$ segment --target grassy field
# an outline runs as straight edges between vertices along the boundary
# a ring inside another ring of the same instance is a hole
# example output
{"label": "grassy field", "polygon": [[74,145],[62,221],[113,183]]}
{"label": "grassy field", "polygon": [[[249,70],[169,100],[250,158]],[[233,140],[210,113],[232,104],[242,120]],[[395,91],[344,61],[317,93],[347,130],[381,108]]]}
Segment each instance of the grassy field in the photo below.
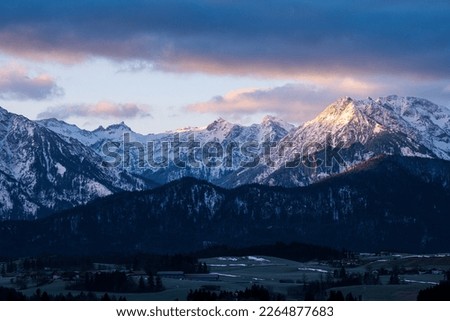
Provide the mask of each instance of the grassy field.
{"label": "grassy field", "polygon": [[[314,262],[302,263],[274,257],[262,256],[247,256],[243,257],[220,257],[199,259],[208,265],[211,274],[218,275],[218,280],[202,280],[163,278],[164,291],[156,293],[114,293],[115,297],[123,296],[130,300],[185,300],[189,291],[202,288],[233,292],[249,288],[254,284],[262,285],[272,292],[281,294],[289,300],[299,299],[305,282],[322,281],[332,278],[333,271],[341,269],[326,263]],[[416,300],[419,290],[426,288],[438,283],[445,278],[442,272],[450,270],[450,255],[435,255],[423,256],[403,254],[397,254],[380,256],[367,254],[359,257],[358,264],[346,267],[347,274],[357,273],[363,274],[369,271],[384,269],[390,271],[396,268],[408,271],[412,269],[418,273],[400,274],[400,285],[389,285],[389,275],[383,275],[379,278],[381,285],[361,285],[331,288],[330,290],[340,291],[345,295],[351,292],[354,297],[364,300]],[[66,290],[67,283],[59,279],[47,284],[39,286],[40,290],[55,295],[61,293],[65,294],[78,292]],[[15,284],[11,283],[11,277],[0,277],[0,286],[18,288]],[[32,295],[38,287],[29,287],[21,291],[28,296]],[[95,293],[100,297],[105,293]]]}
{"label": "grassy field", "polygon": [[[324,263],[314,262],[301,263],[273,257],[261,256],[249,257],[223,257],[200,259],[209,266],[210,273],[219,275],[219,281],[202,281],[167,279],[162,280],[167,290],[161,293],[148,295],[126,295],[130,299],[139,299],[164,300],[185,299],[190,289],[198,289],[202,287],[214,286],[226,291],[244,290],[254,284],[260,284],[274,292],[283,294],[287,299],[294,300],[299,297],[295,295],[305,282],[325,280],[336,268]],[[405,274],[400,276],[401,285],[389,285],[389,276],[380,276],[381,285],[364,285],[336,288],[331,290],[341,290],[344,295],[351,292],[354,297],[364,300],[416,300],[418,291],[438,283],[445,277],[441,274]],[[364,258],[358,266],[347,268],[348,273],[359,273],[384,268],[391,271],[394,267],[410,269],[415,268],[421,270],[450,270],[450,256],[441,257],[429,256],[411,256],[405,255],[376,256]]]}

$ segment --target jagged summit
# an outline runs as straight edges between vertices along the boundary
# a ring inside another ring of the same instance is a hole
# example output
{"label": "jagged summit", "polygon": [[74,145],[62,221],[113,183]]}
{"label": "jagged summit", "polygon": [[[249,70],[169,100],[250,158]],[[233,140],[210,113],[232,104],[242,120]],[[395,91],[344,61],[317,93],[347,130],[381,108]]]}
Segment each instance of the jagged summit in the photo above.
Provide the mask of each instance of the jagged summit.
{"label": "jagged summit", "polygon": [[450,159],[450,110],[445,107],[436,105],[425,99],[410,97],[401,97],[393,95],[376,99],[354,100],[348,97],[341,98],[329,106],[315,118],[296,130],[293,136],[296,141],[313,141],[323,142],[326,134],[331,135],[334,141],[343,143],[347,146],[357,143],[365,144],[381,136],[396,136],[396,144],[405,156],[424,156]]}
{"label": "jagged summit", "polygon": [[218,130],[223,130],[228,128],[232,126],[234,126],[235,125],[227,121],[221,117],[218,118],[218,119],[214,121],[205,128],[209,131]]}
{"label": "jagged summit", "polygon": [[126,125],[124,121],[123,121],[118,124],[113,124],[108,126],[105,130],[107,131],[116,130],[127,131],[131,132],[133,130],[128,126]]}
{"label": "jagged summit", "polygon": [[262,120],[261,125],[264,127],[280,127],[288,132],[289,132],[295,128],[295,126],[294,125],[287,122],[278,117],[270,115],[266,115]]}
{"label": "jagged summit", "polygon": [[93,132],[96,132],[105,131],[105,129],[101,124],[100,126],[96,128]]}
{"label": "jagged summit", "polygon": [[282,122],[284,121],[279,118],[271,115],[268,115],[264,116],[262,120],[262,124],[266,123],[275,122]]}

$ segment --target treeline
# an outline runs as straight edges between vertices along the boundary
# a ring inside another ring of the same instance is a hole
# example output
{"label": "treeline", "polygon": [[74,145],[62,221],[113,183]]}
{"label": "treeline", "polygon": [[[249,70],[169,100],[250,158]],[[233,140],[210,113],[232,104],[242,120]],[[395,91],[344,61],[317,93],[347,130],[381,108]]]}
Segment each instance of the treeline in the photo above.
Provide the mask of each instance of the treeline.
{"label": "treeline", "polygon": [[194,290],[190,290],[187,296],[187,301],[255,301],[278,301],[285,300],[285,297],[282,295],[277,293],[273,293],[263,286],[254,284],[251,288],[247,288],[243,291],[236,291],[232,292],[230,291],[214,291],[208,290],[203,288]]}
{"label": "treeline", "polygon": [[444,281],[439,284],[429,288],[425,289],[419,291],[417,299],[419,301],[450,301],[450,282],[448,281]]}
{"label": "treeline", "polygon": [[45,291],[43,292],[38,288],[33,295],[29,296],[24,295],[23,293],[12,288],[0,287],[0,301],[126,301],[126,298],[122,296],[117,297],[113,295],[106,293],[98,297],[95,293],[90,292],[86,293],[82,292],[78,294],[74,295],[72,293],[64,294],[53,295],[49,294]]}
{"label": "treeline", "polygon": [[73,256],[49,256],[31,257],[14,260],[9,259],[1,267],[1,274],[14,273],[20,270],[25,272],[40,271],[46,268],[56,270],[68,270],[87,271],[94,270],[94,263],[111,264],[122,266],[128,270],[141,270],[154,274],[159,271],[168,270],[178,270],[187,273],[207,273],[208,271],[206,264],[199,262],[197,257],[190,255],[166,255],[148,254],[140,253],[142,254],[124,255],[94,256],[79,257]]}
{"label": "treeline", "polygon": [[[132,256],[117,257],[109,259],[109,263],[121,264],[130,267],[134,270],[144,270],[145,272],[155,274],[159,271],[172,271],[176,270],[191,274],[194,273],[208,273],[208,269],[206,265],[198,260],[198,256],[188,255],[165,255],[143,254],[137,254]],[[108,262],[108,258],[104,258],[106,262]]]}
{"label": "treeline", "polygon": [[226,246],[215,246],[196,252],[188,254],[166,255],[142,253],[138,253],[130,255],[122,254],[87,256],[66,256],[60,255],[31,257],[13,260],[11,259],[5,259],[1,269],[2,274],[15,272],[19,270],[26,271],[39,271],[45,268],[67,270],[89,271],[94,269],[94,263],[99,263],[119,265],[129,270],[141,270],[154,274],[159,271],[170,270],[182,271],[186,273],[207,273],[208,269],[205,264],[201,263],[198,258],[203,257],[234,256],[246,256],[253,255],[272,256],[300,262],[315,260],[327,261],[332,260],[338,260],[349,256],[347,252],[326,247],[308,244],[296,243],[297,242],[287,244],[281,242],[271,245],[263,245],[240,248],[234,248]]}
{"label": "treeline", "polygon": [[32,271],[41,270],[45,268],[54,269],[75,269],[83,271],[92,269],[93,267],[94,258],[88,257],[82,257],[60,256],[40,256],[42,257],[29,258],[25,258],[21,260],[21,266],[24,271]]}
{"label": "treeline", "polygon": [[450,270],[445,272],[445,277],[444,281],[442,281],[437,285],[419,291],[418,295],[417,300],[422,301],[450,301]]}
{"label": "treeline", "polygon": [[325,261],[342,259],[348,256],[348,253],[327,247],[308,244],[304,244],[295,242],[287,244],[282,242],[269,245],[262,245],[240,248],[233,248],[226,246],[215,246],[193,253],[194,256],[199,257],[237,256],[245,256],[254,255],[271,256],[301,262],[313,260],[318,260]]}
{"label": "treeline", "polygon": [[[325,278],[318,280],[308,282],[306,277],[302,280],[292,280],[288,279],[278,280],[282,283],[292,283],[293,285],[287,288],[287,298],[289,299],[308,301],[326,301],[324,300],[337,301],[345,300],[349,301],[360,300],[363,298],[355,298],[351,292],[344,296],[342,292],[338,290],[329,290],[333,288],[360,285],[364,284],[369,285],[380,284],[379,278],[376,273],[366,272],[362,274],[358,273],[350,273],[344,268],[337,269],[332,273],[328,273]],[[273,293],[268,289],[261,285],[254,284],[251,288],[247,288],[243,291],[220,291],[220,287],[215,289],[203,287],[195,290],[190,290],[186,300],[199,301],[207,300],[212,301],[255,300],[253,301],[281,300],[285,300],[286,297],[277,293]]]}
{"label": "treeline", "polygon": [[137,277],[129,276],[126,273],[118,271],[114,271],[112,272],[98,272],[94,273],[90,272],[86,272],[83,279],[68,286],[68,289],[77,290],[99,292],[126,293],[133,293],[137,292],[141,293],[146,292],[159,292],[165,290],[161,278],[158,276],[153,276],[151,273],[145,276],[141,276]]}
{"label": "treeline", "polygon": [[395,267],[391,270],[381,269],[383,270],[370,270],[363,273],[349,272],[343,267],[339,269],[335,269],[332,273],[328,273],[325,278],[315,281],[307,282],[307,279],[303,280],[303,285],[292,287],[288,290],[288,294],[292,297],[296,299],[308,301],[321,301],[325,300],[336,301],[349,301],[362,300],[362,297],[354,297],[351,292],[344,296],[342,292],[338,290],[329,290],[334,288],[364,285],[381,285],[380,275],[389,275],[388,285],[400,284],[399,268]]}
{"label": "treeline", "polygon": [[344,296],[342,292],[338,290],[338,291],[331,290],[329,294],[328,301],[355,301],[357,300],[350,291],[344,298]]}

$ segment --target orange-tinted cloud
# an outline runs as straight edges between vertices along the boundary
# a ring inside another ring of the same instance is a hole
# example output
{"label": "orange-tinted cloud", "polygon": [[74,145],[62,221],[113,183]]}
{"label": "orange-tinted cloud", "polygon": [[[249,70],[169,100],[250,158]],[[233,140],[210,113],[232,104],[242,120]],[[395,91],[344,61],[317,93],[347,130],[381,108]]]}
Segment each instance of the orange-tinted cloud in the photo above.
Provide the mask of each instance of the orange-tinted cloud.
{"label": "orange-tinted cloud", "polygon": [[257,89],[241,89],[230,92],[222,96],[217,96],[206,102],[202,102],[190,105],[186,107],[187,111],[202,113],[211,113],[238,118],[243,115],[260,113],[275,114],[286,120],[299,123],[311,119],[319,110],[320,106],[324,106],[332,101],[336,98],[333,93],[326,93],[319,88],[310,85],[292,84],[288,84],[283,86],[273,88]]}

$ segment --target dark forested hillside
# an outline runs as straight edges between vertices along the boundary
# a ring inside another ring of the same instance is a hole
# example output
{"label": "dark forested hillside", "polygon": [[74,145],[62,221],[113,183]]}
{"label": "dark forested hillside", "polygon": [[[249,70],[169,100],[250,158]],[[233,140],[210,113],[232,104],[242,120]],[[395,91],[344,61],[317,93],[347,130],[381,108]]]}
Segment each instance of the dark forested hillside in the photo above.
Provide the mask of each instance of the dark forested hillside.
{"label": "dark forested hillside", "polygon": [[384,156],[365,163],[344,174],[338,175],[311,186],[300,188],[288,188],[249,185],[229,190],[219,188],[207,182],[186,178],[149,191],[122,193],[94,201],[87,205],[72,209],[47,218],[31,222],[1,222],[0,227],[0,252],[4,255],[24,255],[48,253],[83,254],[109,252],[139,251],[165,253],[194,251],[217,244],[239,247],[272,243],[279,241],[289,242],[293,241],[310,243],[354,250],[375,251],[384,249],[413,252],[450,251],[450,162],[438,160]]}

